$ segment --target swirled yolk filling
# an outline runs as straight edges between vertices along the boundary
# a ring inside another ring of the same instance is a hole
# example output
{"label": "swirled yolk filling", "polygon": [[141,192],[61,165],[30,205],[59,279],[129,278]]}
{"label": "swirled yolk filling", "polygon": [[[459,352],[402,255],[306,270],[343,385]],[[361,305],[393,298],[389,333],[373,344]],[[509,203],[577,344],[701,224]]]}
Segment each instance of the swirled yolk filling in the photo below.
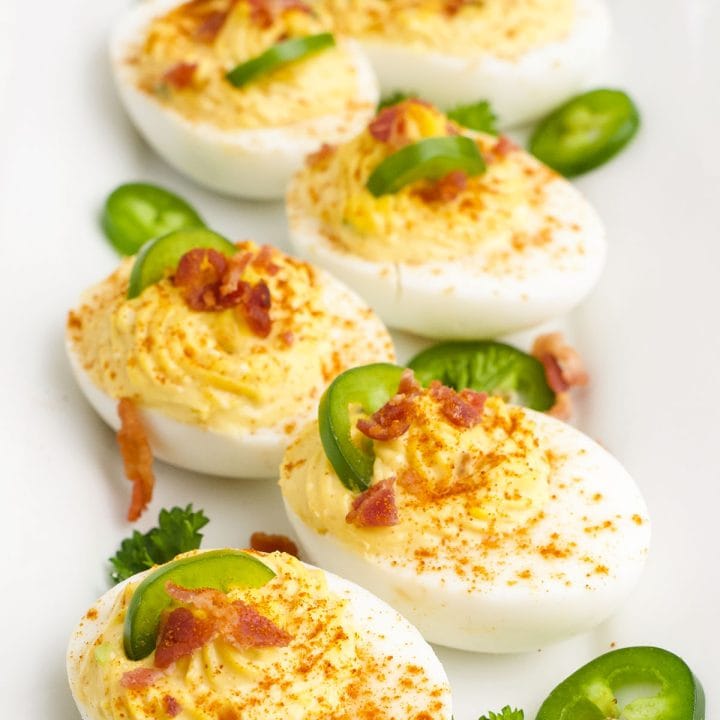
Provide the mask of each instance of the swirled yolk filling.
{"label": "swirled yolk filling", "polygon": [[323,0],[319,5],[332,14],[338,32],[366,40],[406,46],[421,51],[435,51],[455,56],[471,57],[485,54],[507,60],[514,60],[535,49],[564,39],[571,30],[574,19],[575,3],[571,0]]}
{"label": "swirled yolk filling", "polygon": [[139,43],[130,51],[126,62],[133,70],[137,87],[191,122],[207,124],[228,131],[246,129],[279,127],[348,111],[356,103],[357,73],[351,57],[343,47],[335,46],[283,66],[239,88],[233,86],[224,75],[234,67],[259,55],[280,41],[326,32],[329,26],[305,2],[276,2],[272,0],[192,0],[152,20]]}

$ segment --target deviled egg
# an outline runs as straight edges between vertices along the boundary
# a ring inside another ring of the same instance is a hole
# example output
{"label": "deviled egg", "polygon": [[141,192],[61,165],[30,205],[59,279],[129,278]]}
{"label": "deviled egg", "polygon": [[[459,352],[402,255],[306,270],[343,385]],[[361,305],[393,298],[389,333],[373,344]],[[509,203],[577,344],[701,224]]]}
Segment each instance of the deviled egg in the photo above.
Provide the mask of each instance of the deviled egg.
{"label": "deviled egg", "polygon": [[[154,243],[155,253],[146,251],[125,260],[113,274],[84,293],[77,308],[70,312],[67,324],[67,349],[79,386],[104,420],[117,430],[119,400],[129,399],[137,405],[154,455],[172,464],[197,471],[234,477],[275,477],[289,437],[314,414],[323,389],[340,372],[359,363],[394,358],[392,339],[378,318],[352,291],[323,271],[268,246],[260,247],[249,241],[233,244],[203,229],[179,231]],[[147,279],[155,255],[162,264],[170,245],[188,238],[191,245],[210,236],[226,254],[198,247],[185,253],[176,266],[155,266],[157,277]]]}
{"label": "deviled egg", "polygon": [[120,22],[111,40],[111,60],[119,95],[138,130],[168,163],[198,182],[223,193],[252,198],[281,197],[291,174],[301,165],[303,157],[325,142],[341,142],[356,135],[372,115],[378,99],[377,82],[366,58],[353,42],[334,38],[308,3],[276,0],[151,0],[136,4]]}
{"label": "deviled egg", "polygon": [[359,137],[339,147],[327,147],[311,157],[289,186],[287,204],[291,242],[298,253],[321,265],[356,289],[390,326],[437,338],[475,339],[494,336],[529,327],[569,311],[593,288],[605,261],[605,233],[597,214],[572,185],[507,139],[461,129],[433,106],[418,100],[408,100],[382,110]]}
{"label": "deviled egg", "polygon": [[320,5],[333,15],[336,30],[360,41],[378,75],[383,93],[413,91],[444,108],[485,100],[490,101],[503,127],[537,119],[577,92],[601,62],[608,41],[610,25],[608,11],[603,0],[413,0],[322,0]]}
{"label": "deviled egg", "polygon": [[72,692],[83,720],[146,720],[163,717],[200,720],[345,720],[371,717],[377,720],[451,720],[451,697],[446,675],[432,650],[413,627],[395,611],[359,586],[280,553],[265,555],[251,551],[218,550],[184,555],[171,563],[136,576],[108,591],[85,615],[72,635],[67,655],[67,670]]}
{"label": "deviled egg", "polygon": [[615,459],[583,434],[557,419],[467,389],[459,393],[435,381],[423,389],[409,371],[383,364],[350,370],[336,379],[321,401],[319,422],[311,422],[287,448],[280,481],[287,512],[306,558],[345,575],[383,598],[416,625],[428,641],[466,650],[497,653],[529,651],[594,627],[613,612],[636,584],[648,554],[650,528],[646,506],[633,480]]}

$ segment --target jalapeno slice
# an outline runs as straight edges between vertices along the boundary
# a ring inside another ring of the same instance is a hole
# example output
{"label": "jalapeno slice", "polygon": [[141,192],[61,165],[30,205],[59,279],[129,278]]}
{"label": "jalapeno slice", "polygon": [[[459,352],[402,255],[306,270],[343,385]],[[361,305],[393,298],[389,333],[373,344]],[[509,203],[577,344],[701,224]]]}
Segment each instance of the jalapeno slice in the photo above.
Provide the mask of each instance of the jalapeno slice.
{"label": "jalapeno slice", "polygon": [[501,397],[508,401],[541,411],[549,410],[555,402],[555,394],[547,382],[544,367],[539,360],[509,345],[493,341],[442,342],[421,352],[411,359],[408,365],[415,373],[417,380],[426,386],[434,379],[459,391],[468,388]]}
{"label": "jalapeno slice", "polygon": [[241,87],[261,76],[273,71],[291,62],[299,60],[335,45],[334,36],[330,33],[322,33],[303,37],[293,38],[276,44],[261,54],[237,66],[226,74],[227,80],[236,87]]}
{"label": "jalapeno slice", "polygon": [[[541,707],[536,720],[605,720],[609,718],[622,718],[626,720],[705,720],[704,694],[700,684],[684,661],[669,651],[654,647],[628,647],[609,652],[588,663],[567,678],[552,691]],[[622,708],[618,706],[617,693],[623,689],[648,685],[659,688],[654,695],[634,699]]]}
{"label": "jalapeno slice", "polygon": [[234,550],[215,550],[175,560],[160,567],[145,578],[135,591],[130,602],[124,623],[124,646],[127,657],[132,660],[139,660],[150,654],[155,648],[161,613],[172,603],[165,589],[167,583],[171,582],[188,589],[211,588],[226,592],[235,587],[261,587],[276,575],[271,569],[254,557],[243,552]]}
{"label": "jalapeno slice", "polygon": [[348,370],[338,376],[326,390],[320,401],[318,415],[320,437],[326,455],[343,485],[354,492],[364,491],[371,485],[374,457],[371,440],[356,446],[351,435],[351,407],[358,406],[367,414],[373,413],[385,404],[396,392],[401,379],[403,368],[387,363],[377,363]]}
{"label": "jalapeno slice", "polygon": [[567,177],[576,176],[600,166],[621,151],[635,135],[640,125],[639,111],[629,96],[622,91],[613,89],[596,89],[577,96],[558,108],[538,125],[531,138],[529,146],[530,152],[546,164]]}
{"label": "jalapeno slice", "polygon": [[106,235],[117,251],[124,255],[134,255],[147,241],[178,229],[192,227],[203,227],[205,223],[193,207],[180,197],[164,188],[146,183],[128,183],[119,186],[109,195],[105,203],[101,218],[101,225]]}
{"label": "jalapeno slice", "polygon": [[475,142],[470,138],[460,135],[428,138],[407,146],[388,156],[373,170],[366,184],[367,189],[376,197],[397,192],[407,185],[422,179],[438,179],[455,170],[460,170],[471,176],[481,174],[486,166]]}
{"label": "jalapeno slice", "polygon": [[127,298],[131,299],[138,296],[147,287],[161,280],[169,269],[175,268],[184,254],[195,248],[208,248],[216,250],[230,256],[236,252],[236,247],[229,241],[218,234],[204,228],[177,230],[176,231],[150,241],[143,246],[137,256],[130,275]]}

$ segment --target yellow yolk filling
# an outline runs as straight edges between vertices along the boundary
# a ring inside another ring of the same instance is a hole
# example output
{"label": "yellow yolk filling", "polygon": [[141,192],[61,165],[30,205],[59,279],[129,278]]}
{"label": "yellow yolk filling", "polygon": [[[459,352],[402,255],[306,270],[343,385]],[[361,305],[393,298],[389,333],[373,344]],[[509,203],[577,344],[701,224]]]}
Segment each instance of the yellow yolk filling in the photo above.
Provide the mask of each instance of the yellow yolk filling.
{"label": "yellow yolk filling", "polygon": [[[361,628],[356,626],[347,600],[329,591],[323,572],[307,568],[290,556],[275,553],[261,558],[277,575],[262,588],[238,588],[229,592],[229,600],[243,600],[293,637],[285,647],[241,648],[217,638],[191,654],[176,661],[146,688],[127,689],[120,682],[125,672],[153,667],[154,653],[139,662],[128,660],[123,651],[123,623],[136,583],[128,584],[119,595],[96,641],[79,655],[71,655],[69,662],[76,665],[77,680],[73,683],[76,697],[99,720],[145,720],[167,717],[167,697],[180,709],[179,720],[192,718],[198,720],[287,720],[292,717],[307,720],[349,720],[356,717],[390,718],[375,705],[374,693],[383,694],[382,679],[399,668],[394,658],[376,657]],[[429,698],[429,679],[419,667],[409,665],[397,674]],[[88,618],[101,614],[96,608],[88,613]],[[412,713],[413,719],[424,715]]]}
{"label": "yellow yolk filling", "polygon": [[[352,59],[342,47],[336,46],[281,67],[237,89],[224,77],[230,69],[259,55],[279,41],[325,32],[328,27],[317,15],[299,8],[279,9],[273,12],[270,24],[254,19],[250,3],[246,0],[193,0],[152,21],[141,43],[131,51],[127,61],[134,69],[136,86],[191,122],[203,123],[228,131],[246,129],[280,127],[348,111],[356,103],[357,73]],[[176,87],[167,77],[179,64],[195,66],[188,86]],[[216,37],[209,39],[202,32],[209,19],[227,14]]]}
{"label": "yellow yolk filling", "polygon": [[[430,181],[419,181],[406,186],[396,193],[375,197],[364,187],[373,170],[397,148],[376,138],[367,130],[352,141],[314,159],[302,170],[293,186],[291,202],[319,221],[324,235],[337,250],[355,255],[365,260],[421,264],[433,261],[449,261],[476,255],[484,260],[489,270],[502,263],[508,254],[545,246],[552,241],[552,233],[563,223],[547,209],[547,188],[558,176],[525,152],[492,153],[498,142],[496,137],[478,133],[471,134],[486,159],[487,168],[484,173],[467,179],[466,187],[454,199],[447,201],[429,201],[422,196]],[[398,107],[403,114],[404,132],[409,142],[416,142],[426,138],[447,136],[456,129],[439,110],[416,102],[406,102]]]}
{"label": "yellow yolk filling", "polygon": [[485,54],[512,61],[533,50],[565,39],[573,27],[575,12],[575,0],[322,0],[321,7],[333,15],[337,32],[367,40],[405,46],[420,51],[435,51],[453,56],[472,57]]}
{"label": "yellow yolk filling", "polygon": [[[138,297],[128,301],[126,294],[133,259],[127,259],[114,274],[84,294],[80,307],[69,314],[68,336],[78,361],[96,385],[114,398],[129,397],[172,418],[221,431],[255,430],[261,428],[283,429],[290,418],[310,416],[326,383],[345,368],[382,358],[394,358],[390,336],[368,337],[365,324],[372,313],[368,308],[360,308],[356,322],[341,314],[348,308],[329,307],[324,294],[324,282],[310,265],[274,250],[270,261],[280,268],[274,276],[248,266],[242,278],[253,284],[262,279],[270,288],[272,330],[266,339],[253,334],[238,309],[206,312],[191,310],[169,277],[145,289]],[[252,242],[239,243],[239,252],[258,251]]]}
{"label": "yellow yolk filling", "polygon": [[499,398],[488,398],[480,423],[470,428],[456,427],[444,417],[437,402],[426,394],[417,400],[410,428],[398,438],[390,441],[373,441],[375,456],[373,484],[391,476],[396,478],[395,493],[400,523],[390,527],[359,527],[344,520],[356,495],[344,487],[331,468],[321,446],[316,423],[308,425],[288,449],[281,470],[281,486],[285,500],[302,520],[321,534],[327,533],[361,553],[380,556],[417,553],[442,544],[454,547],[453,553],[462,558],[464,537],[489,538],[498,533],[512,532],[526,525],[539,515],[549,498],[550,459],[536,436],[535,425],[522,409],[507,405]]}

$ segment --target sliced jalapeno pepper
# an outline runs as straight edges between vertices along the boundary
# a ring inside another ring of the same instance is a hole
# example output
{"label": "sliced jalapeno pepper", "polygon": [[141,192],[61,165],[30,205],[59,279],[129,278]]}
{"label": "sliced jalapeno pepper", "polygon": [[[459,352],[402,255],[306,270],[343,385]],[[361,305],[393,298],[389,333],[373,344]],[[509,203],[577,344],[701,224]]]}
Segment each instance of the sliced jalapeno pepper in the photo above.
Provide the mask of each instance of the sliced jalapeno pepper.
{"label": "sliced jalapeno pepper", "polygon": [[230,256],[236,252],[236,247],[229,241],[217,234],[204,228],[177,230],[176,231],[150,241],[142,247],[135,260],[130,276],[127,298],[131,299],[138,296],[147,287],[161,280],[164,276],[168,269],[175,268],[184,254],[195,248],[208,248],[216,250]]}
{"label": "sliced jalapeno pepper", "polygon": [[146,577],[134,592],[129,605],[124,624],[124,646],[127,657],[132,660],[139,660],[147,656],[155,649],[158,627],[162,611],[172,603],[165,589],[166,583],[171,582],[188,589],[211,588],[227,592],[234,587],[261,587],[276,575],[272,570],[257,559],[246,553],[234,550],[215,550],[179,559],[163,565]]}
{"label": "sliced jalapeno pepper", "polygon": [[577,96],[558,108],[538,125],[531,138],[529,148],[532,154],[549,166],[567,177],[575,176],[593,169],[606,162],[626,146],[635,135],[640,125],[640,116],[637,108],[629,96],[620,90],[606,89],[597,89]]}
{"label": "sliced jalapeno pepper", "polygon": [[206,224],[192,206],[175,194],[160,187],[146,183],[128,183],[119,186],[108,196],[102,213],[101,222],[104,232],[117,251],[125,255],[134,255],[147,241],[178,229],[192,227],[202,227]]}
{"label": "sliced jalapeno pepper", "polygon": [[264,75],[286,64],[303,58],[335,45],[335,39],[331,33],[321,33],[316,35],[294,38],[276,44],[258,56],[240,64],[226,74],[227,80],[236,87],[241,87],[260,76]]}
{"label": "sliced jalapeno pepper", "polygon": [[385,158],[372,172],[366,184],[367,189],[376,197],[397,192],[407,185],[422,179],[438,179],[455,170],[460,170],[471,176],[477,175],[483,172],[486,166],[475,142],[470,138],[460,135],[428,138],[402,148]]}
{"label": "sliced jalapeno pepper", "polygon": [[502,397],[508,401],[542,411],[550,409],[555,401],[555,394],[547,382],[544,367],[539,360],[507,344],[491,341],[443,342],[419,353],[408,364],[423,385],[427,385],[434,379],[459,391],[467,388]]}
{"label": "sliced jalapeno pepper", "polygon": [[[656,647],[628,647],[609,652],[588,663],[567,678],[552,691],[541,707],[536,720],[605,720],[609,718],[621,718],[625,720],[705,720],[704,694],[700,684],[684,661],[672,653]],[[658,686],[658,691],[650,697],[637,697],[623,707],[618,706],[617,694],[622,688],[641,685]]]}
{"label": "sliced jalapeno pepper", "polygon": [[396,392],[404,369],[388,363],[377,363],[348,370],[337,377],[326,390],[321,399],[318,414],[320,438],[326,455],[342,483],[349,489],[355,492],[365,491],[370,485],[373,469],[374,455],[370,441],[360,447],[352,441],[350,411],[352,406],[360,406],[365,413],[370,414],[382,407]]}

